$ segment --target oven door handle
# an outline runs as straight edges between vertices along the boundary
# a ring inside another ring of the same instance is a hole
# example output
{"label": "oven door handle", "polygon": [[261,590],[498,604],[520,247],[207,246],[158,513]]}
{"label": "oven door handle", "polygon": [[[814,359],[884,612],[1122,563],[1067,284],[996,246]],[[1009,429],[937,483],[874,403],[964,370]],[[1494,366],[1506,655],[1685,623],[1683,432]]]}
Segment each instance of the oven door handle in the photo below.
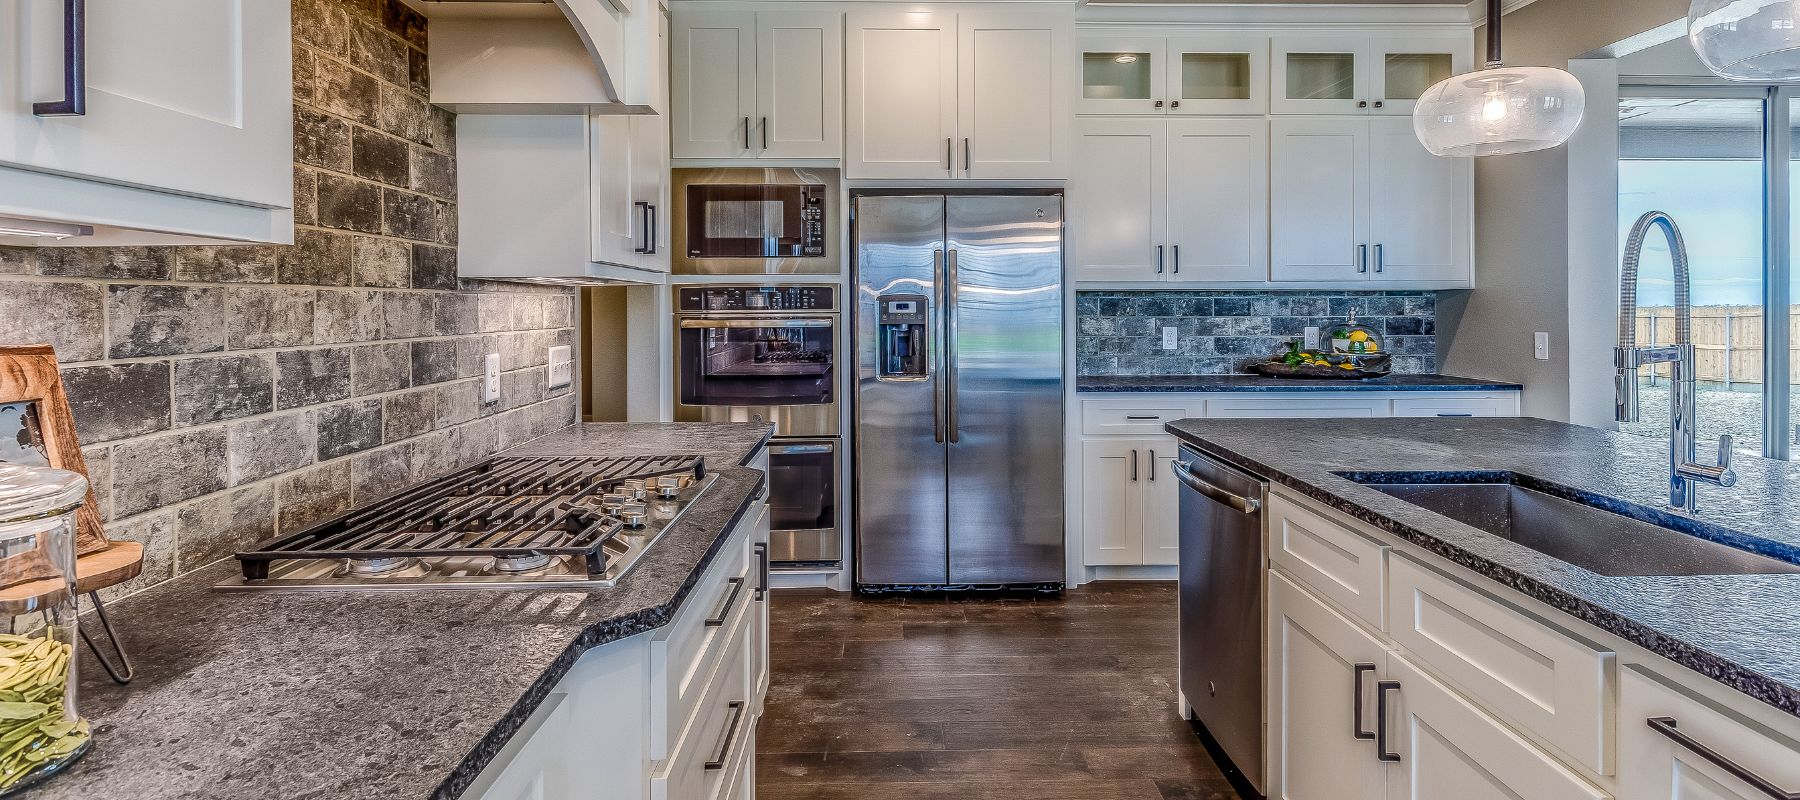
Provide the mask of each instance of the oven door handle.
{"label": "oven door handle", "polygon": [[686,318],[679,321],[679,328],[686,329],[727,328],[736,329],[777,328],[830,328],[835,324],[833,320],[814,318],[778,318],[756,319],[737,318],[727,319],[708,319]]}
{"label": "oven door handle", "polygon": [[771,446],[770,455],[805,454],[831,453],[833,449],[832,445],[823,444],[815,445],[787,445]]}

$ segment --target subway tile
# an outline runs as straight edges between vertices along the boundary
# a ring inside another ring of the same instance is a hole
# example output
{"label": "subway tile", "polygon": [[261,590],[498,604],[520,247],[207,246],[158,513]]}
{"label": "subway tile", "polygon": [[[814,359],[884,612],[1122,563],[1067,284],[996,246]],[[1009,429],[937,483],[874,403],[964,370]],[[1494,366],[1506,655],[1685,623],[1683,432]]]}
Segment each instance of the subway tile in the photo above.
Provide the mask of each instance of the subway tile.
{"label": "subway tile", "polygon": [[460,344],[459,340],[441,339],[411,342],[412,379],[415,385],[442,383],[460,377],[459,352]]}
{"label": "subway tile", "polygon": [[414,47],[422,52],[428,47],[427,25],[425,17],[399,0],[378,0],[383,26],[390,32],[400,37]]}
{"label": "subway tile", "polygon": [[319,109],[333,115],[361,121],[375,121],[380,111],[382,83],[374,77],[356,70],[347,64],[330,58],[322,58],[316,60],[316,79],[314,103]]}
{"label": "subway tile", "polygon": [[237,486],[301,468],[314,463],[317,445],[316,432],[316,417],[312,411],[306,410],[234,422],[227,427],[229,439],[228,477],[230,485]]}
{"label": "subway tile", "polygon": [[357,21],[351,25],[348,40],[348,54],[351,64],[376,76],[386,82],[404,85],[409,83],[407,67],[407,44],[374,24]]}
{"label": "subway tile", "polygon": [[376,398],[337,404],[320,408],[317,413],[318,461],[326,461],[377,447],[382,443],[383,423],[383,400]]}
{"label": "subway tile", "polygon": [[171,365],[165,361],[153,361],[63,368],[61,375],[79,438],[85,444],[94,444],[167,430],[171,425]]}
{"label": "subway tile", "polygon": [[434,136],[432,110],[429,103],[406,87],[382,84],[378,88],[378,110],[373,119],[375,126],[388,133],[421,144],[432,144]]}
{"label": "subway tile", "polygon": [[302,106],[294,108],[294,158],[298,163],[341,172],[350,172],[352,161],[351,138],[351,125],[343,119]]}
{"label": "subway tile", "polygon": [[313,51],[303,47],[292,47],[292,89],[293,97],[296,103],[313,103],[313,89],[316,82],[316,70]]}
{"label": "subway tile", "polygon": [[437,387],[426,387],[390,395],[384,398],[383,417],[383,441],[390,443],[420,435],[434,430],[442,410],[443,395]]}
{"label": "subway tile", "polygon": [[446,202],[405,191],[387,189],[380,191],[381,219],[381,232],[391,236],[424,242],[444,242],[445,228],[454,224],[449,215],[449,207]]}
{"label": "subway tile", "polygon": [[398,492],[409,484],[411,472],[410,465],[410,442],[358,454],[351,459],[352,473],[352,501],[354,505],[364,505]]}
{"label": "subway tile", "polygon": [[428,97],[430,92],[429,63],[427,55],[424,51],[414,48],[407,48],[407,64],[408,86],[414,93]]}
{"label": "subway tile", "polygon": [[411,245],[403,241],[374,237],[356,236],[353,245],[353,267],[356,285],[370,287],[403,288],[411,285]]}
{"label": "subway tile", "polygon": [[107,447],[82,447],[82,452],[87,474],[96,504],[96,510],[103,521],[109,521],[112,517],[111,449]]}
{"label": "subway tile", "polygon": [[104,298],[102,287],[94,284],[8,280],[0,282],[0,319],[7,320],[5,338],[16,343],[50,343],[55,349],[60,361],[89,361],[105,357]]}
{"label": "subway tile", "polygon": [[371,341],[381,338],[383,326],[381,297],[379,292],[368,290],[333,290],[323,289],[318,291],[315,304],[314,333],[316,344],[330,344]]}
{"label": "subway tile", "polygon": [[286,409],[332,402],[349,398],[351,394],[351,350],[345,346],[314,349],[283,351],[276,354],[276,408]]}
{"label": "subway tile", "polygon": [[351,506],[352,466],[350,460],[340,460],[285,474],[275,484],[276,488],[279,532],[283,535],[298,532],[312,525],[349,510]]}
{"label": "subway tile", "polygon": [[37,253],[37,271],[44,276],[98,278],[131,280],[167,280],[173,275],[173,248],[165,247],[40,247]]}
{"label": "subway tile", "polygon": [[128,517],[221,490],[227,487],[227,439],[225,430],[216,427],[189,430],[174,434],[127,441],[115,446],[113,468],[115,516]]}
{"label": "subway tile", "polygon": [[225,349],[227,328],[226,289],[213,287],[114,284],[107,287],[108,353],[112,358],[124,358],[213,352]]}
{"label": "subway tile", "polygon": [[435,335],[459,335],[476,333],[481,330],[479,306],[482,295],[467,293],[437,295],[434,309]]}
{"label": "subway tile", "polygon": [[411,247],[411,284],[414,288],[447,291],[458,289],[457,266],[457,252],[455,248],[416,244]]}
{"label": "subway tile", "polygon": [[176,541],[175,574],[185,574],[246,549],[275,535],[275,488],[270,483],[212,494],[181,506],[176,515]]}
{"label": "subway tile", "polygon": [[325,227],[369,233],[383,233],[382,189],[378,185],[348,177],[329,173],[321,173],[319,177],[318,200],[319,224]]}
{"label": "subway tile", "polygon": [[36,248],[11,246],[0,246],[0,275],[24,275],[35,272],[36,254]]}
{"label": "subway tile", "polygon": [[358,128],[352,132],[352,171],[356,176],[394,186],[405,188],[412,185],[410,148],[406,141],[373,130]]}
{"label": "subway tile", "polygon": [[336,0],[294,0],[292,8],[294,35],[299,42],[331,54],[341,56],[347,51],[348,36],[350,24],[347,11]]}
{"label": "subway tile", "polygon": [[278,269],[278,279],[281,284],[323,286],[347,286],[351,284],[352,264],[352,236],[343,233],[307,228],[296,229],[294,246],[283,249]]}
{"label": "subway tile", "polygon": [[268,353],[183,359],[175,363],[174,386],[174,417],[176,426],[184,427],[266,413],[274,409],[274,359]]}
{"label": "subway tile", "polygon": [[317,197],[318,173],[312,170],[297,165],[294,171],[294,221],[296,225],[316,225],[318,208]]}
{"label": "subway tile", "polygon": [[410,386],[410,347],[406,342],[359,345],[352,350],[351,378],[353,395],[360,396],[403,389]]}
{"label": "subway tile", "polygon": [[455,159],[449,155],[415,145],[410,150],[410,188],[421,193],[444,199],[454,199],[456,195],[457,176]]}
{"label": "subway tile", "polygon": [[169,579],[173,577],[176,546],[176,524],[173,510],[159,513],[142,515],[109,523],[105,529],[108,538],[115,541],[133,541],[142,544],[144,556],[139,575],[129,581],[99,590],[99,596],[110,602]]}
{"label": "subway tile", "polygon": [[316,292],[310,289],[247,287],[230,289],[229,341],[232,349],[243,349],[304,346],[313,343],[315,321],[314,312]]}
{"label": "subway tile", "polygon": [[431,336],[435,334],[436,324],[432,295],[424,292],[388,291],[381,294],[384,324],[384,336],[389,339],[412,338]]}
{"label": "subway tile", "polygon": [[279,250],[274,246],[199,246],[172,248],[175,252],[175,275],[178,280],[213,283],[272,283],[276,279]]}

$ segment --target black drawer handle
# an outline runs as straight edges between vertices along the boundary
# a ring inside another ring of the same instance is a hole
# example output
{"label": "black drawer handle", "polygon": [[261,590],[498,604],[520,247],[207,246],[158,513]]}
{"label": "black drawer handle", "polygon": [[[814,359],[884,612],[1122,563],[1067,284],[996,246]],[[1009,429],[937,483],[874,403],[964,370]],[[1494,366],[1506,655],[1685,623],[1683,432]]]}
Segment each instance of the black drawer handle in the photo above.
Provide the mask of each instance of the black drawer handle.
{"label": "black drawer handle", "polygon": [[1353,735],[1355,739],[1372,740],[1376,738],[1376,732],[1364,730],[1363,721],[1365,713],[1364,692],[1364,675],[1375,673],[1377,666],[1373,663],[1356,663],[1354,667]]}
{"label": "black drawer handle", "polygon": [[1388,720],[1389,714],[1388,701],[1389,691],[1397,691],[1402,687],[1398,681],[1377,681],[1377,729],[1376,736],[1379,761],[1396,763],[1402,760],[1400,755],[1389,750],[1388,739]]}
{"label": "black drawer handle", "polygon": [[64,95],[63,100],[33,103],[32,109],[35,116],[85,116],[85,96],[86,92],[85,71],[85,0],[64,0],[64,48],[63,79]]}
{"label": "black drawer handle", "polygon": [[1155,421],[1160,420],[1160,415],[1128,415],[1125,420],[1132,421]]}
{"label": "black drawer handle", "polygon": [[734,740],[736,731],[741,722],[747,707],[746,701],[733,701],[727,704],[732,712],[722,737],[717,755],[714,759],[704,763],[704,770],[716,770],[724,768]]}
{"label": "black drawer handle", "polygon": [[760,602],[766,599],[769,587],[770,571],[769,544],[759,542],[754,545],[753,549],[759,560],[760,568],[760,582],[753,595],[753,599]]}
{"label": "black drawer handle", "polygon": [[1792,792],[1781,789],[1773,783],[1678,730],[1678,721],[1671,717],[1654,717],[1646,719],[1649,727],[1766,795],[1777,800],[1800,800],[1800,792]]}
{"label": "black drawer handle", "polygon": [[743,577],[735,577],[727,580],[731,587],[729,593],[725,596],[715,616],[707,618],[704,622],[705,627],[719,627],[724,625],[729,618],[731,610],[735,605],[737,597],[741,594],[745,581]]}
{"label": "black drawer handle", "polygon": [[1435,415],[1441,417],[1472,417],[1475,415],[1469,412],[1457,413],[1440,412]]}

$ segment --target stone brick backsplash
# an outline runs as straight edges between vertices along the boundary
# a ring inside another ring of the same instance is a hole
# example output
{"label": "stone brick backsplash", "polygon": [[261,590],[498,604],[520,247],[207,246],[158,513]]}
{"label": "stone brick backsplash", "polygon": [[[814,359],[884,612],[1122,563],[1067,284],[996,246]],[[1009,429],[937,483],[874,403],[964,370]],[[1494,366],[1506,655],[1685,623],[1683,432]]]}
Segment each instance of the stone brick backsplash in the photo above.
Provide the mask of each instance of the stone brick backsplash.
{"label": "stone brick backsplash", "polygon": [[[396,0],[294,0],[296,245],[0,249],[0,342],[55,344],[109,537],[142,541],[148,550],[143,576],[110,592],[123,595],[208,565],[264,538],[297,529],[573,422],[577,403],[568,389],[547,390],[546,348],[573,342],[573,294],[565,289],[458,280],[456,273],[456,183],[452,115],[428,104],[426,21]],[[479,376],[486,353],[501,354],[503,395],[496,404],[482,402]]]}
{"label": "stone brick backsplash", "polygon": [[[1209,375],[1243,373],[1247,364],[1271,355],[1290,341],[1303,337],[1306,326],[1326,327],[1344,321],[1351,309],[1356,309],[1358,321],[1383,334],[1385,348],[1394,355],[1393,369],[1399,373],[1422,374],[1436,372],[1435,294],[1428,292],[1334,291],[1257,292],[1239,291],[1078,292],[1077,373],[1082,376]],[[1178,349],[1162,350],[1162,327],[1176,327]]]}

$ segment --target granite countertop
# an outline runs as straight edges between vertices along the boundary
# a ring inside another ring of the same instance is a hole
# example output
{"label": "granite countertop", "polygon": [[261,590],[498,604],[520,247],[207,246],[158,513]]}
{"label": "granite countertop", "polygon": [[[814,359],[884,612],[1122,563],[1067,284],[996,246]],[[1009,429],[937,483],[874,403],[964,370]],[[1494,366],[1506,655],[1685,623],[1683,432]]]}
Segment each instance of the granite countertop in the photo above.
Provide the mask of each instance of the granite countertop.
{"label": "granite countertop", "polygon": [[614,588],[605,589],[221,592],[210,588],[237,570],[235,561],[221,562],[107,606],[139,670],[132,685],[111,684],[86,649],[81,647],[79,706],[95,725],[94,748],[65,773],[30,791],[32,798],[110,799],[328,797],[337,800],[457,797],[586,649],[666,624],[762,485],[761,473],[742,466],[773,433],[767,424],[606,424],[574,426],[512,449],[508,454],[701,454],[717,481]]}
{"label": "granite countertop", "polygon": [[1236,375],[1149,376],[1082,376],[1077,379],[1077,392],[1083,393],[1288,392],[1355,391],[1510,391],[1522,389],[1522,385],[1510,382],[1432,374],[1424,375],[1395,375],[1363,380],[1304,379],[1242,374]]}
{"label": "granite countertop", "polygon": [[[1658,515],[1667,500],[1667,446],[1664,442],[1532,418],[1432,419],[1366,419],[1346,433],[1340,422],[1289,420],[1179,420],[1166,429],[1204,452],[1315,499],[1789,713],[1800,716],[1800,586],[1800,574],[1657,577],[1611,577],[1599,575],[1433,513],[1333,474],[1360,471],[1511,471],[1570,490],[1629,501],[1620,511],[1641,517]],[[1740,483],[1731,489],[1700,485],[1698,521],[1717,537],[1719,526],[1740,533],[1739,546],[1800,563],[1800,465],[1743,456],[1733,460]]]}

